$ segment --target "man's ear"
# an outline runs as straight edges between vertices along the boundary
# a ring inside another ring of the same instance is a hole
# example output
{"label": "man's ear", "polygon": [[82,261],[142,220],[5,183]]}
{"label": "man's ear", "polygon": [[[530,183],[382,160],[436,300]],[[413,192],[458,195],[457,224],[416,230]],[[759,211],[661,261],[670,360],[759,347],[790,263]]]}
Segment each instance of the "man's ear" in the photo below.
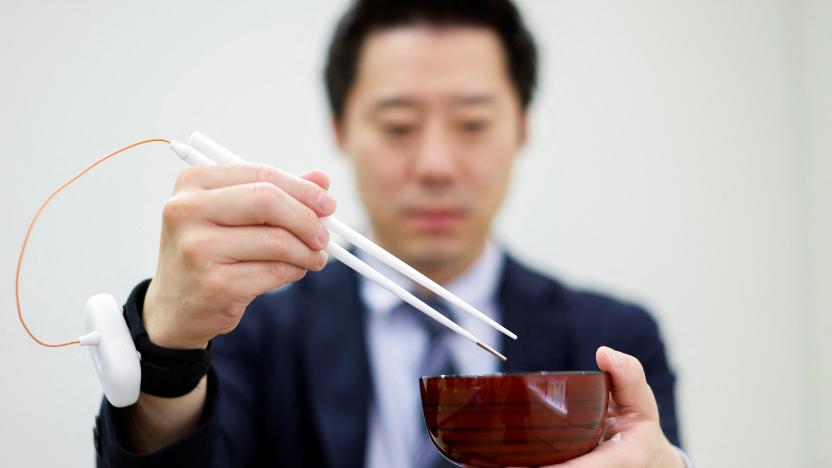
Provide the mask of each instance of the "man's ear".
{"label": "man's ear", "polygon": [[518,139],[517,146],[518,150],[522,148],[526,144],[528,136],[528,110],[521,110],[520,112],[518,126]]}
{"label": "man's ear", "polygon": [[343,127],[343,122],[338,119],[335,115],[332,115],[330,122],[332,131],[335,141],[337,147],[342,154],[345,154],[345,130]]}

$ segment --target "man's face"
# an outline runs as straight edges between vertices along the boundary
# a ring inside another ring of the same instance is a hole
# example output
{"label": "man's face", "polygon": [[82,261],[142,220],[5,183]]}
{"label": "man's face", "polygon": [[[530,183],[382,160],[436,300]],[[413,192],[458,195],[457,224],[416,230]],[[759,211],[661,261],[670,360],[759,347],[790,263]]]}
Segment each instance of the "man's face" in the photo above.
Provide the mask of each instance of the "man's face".
{"label": "man's face", "polygon": [[343,120],[335,125],[339,146],[353,163],[360,196],[367,210],[373,235],[378,242],[417,268],[434,269],[449,263],[470,262],[479,254],[488,236],[491,222],[506,192],[515,155],[525,137],[524,112],[508,75],[504,52],[496,34],[487,29],[461,26],[440,28],[416,25],[378,31],[368,36],[364,43],[354,84],[347,98]]}

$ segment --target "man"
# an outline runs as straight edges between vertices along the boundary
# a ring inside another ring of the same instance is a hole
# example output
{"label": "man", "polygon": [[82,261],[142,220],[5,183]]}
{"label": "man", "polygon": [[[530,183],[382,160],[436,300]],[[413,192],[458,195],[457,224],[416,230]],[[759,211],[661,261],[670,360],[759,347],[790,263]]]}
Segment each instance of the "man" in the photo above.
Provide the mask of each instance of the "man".
{"label": "man", "polygon": [[[173,197],[166,203],[158,267],[152,282],[139,284],[126,304],[125,313],[142,357],[142,395],[135,405],[119,410],[104,402],[95,435],[100,466],[220,466],[401,467],[444,466],[436,451],[424,451],[427,438],[420,418],[417,383],[426,355],[434,350],[430,331],[417,312],[337,262],[325,267],[328,236],[318,219],[336,211],[325,174],[313,171],[299,179],[263,165],[188,168],[177,179]],[[563,466],[681,466],[671,374],[655,323],[642,309],[591,293],[574,291],[517,263],[490,240],[491,223],[506,192],[514,160],[526,137],[526,112],[532,98],[536,68],[535,46],[514,7],[506,0],[438,1],[358,1],[343,17],[332,41],[325,76],[338,146],[351,161],[374,239],[388,250],[518,333],[519,341],[501,340],[496,332],[459,314],[453,317],[510,358],[503,366],[466,341],[452,343],[443,366],[459,373],[593,369],[596,365],[612,375],[614,405],[605,442],[598,449]]]}

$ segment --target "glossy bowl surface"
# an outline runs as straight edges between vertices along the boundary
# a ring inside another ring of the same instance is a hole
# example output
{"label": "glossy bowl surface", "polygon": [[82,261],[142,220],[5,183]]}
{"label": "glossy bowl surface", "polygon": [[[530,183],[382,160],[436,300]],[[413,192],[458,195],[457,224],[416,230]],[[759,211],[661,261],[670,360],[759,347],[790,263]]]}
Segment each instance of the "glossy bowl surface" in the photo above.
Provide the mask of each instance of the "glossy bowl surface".
{"label": "glossy bowl surface", "polygon": [[420,382],[422,405],[427,430],[439,451],[453,462],[480,467],[501,467],[505,466],[534,467],[562,462],[587,453],[598,445],[604,429],[609,401],[610,376],[601,372],[540,372],[534,373],[485,375],[481,376],[453,376],[421,377]]}

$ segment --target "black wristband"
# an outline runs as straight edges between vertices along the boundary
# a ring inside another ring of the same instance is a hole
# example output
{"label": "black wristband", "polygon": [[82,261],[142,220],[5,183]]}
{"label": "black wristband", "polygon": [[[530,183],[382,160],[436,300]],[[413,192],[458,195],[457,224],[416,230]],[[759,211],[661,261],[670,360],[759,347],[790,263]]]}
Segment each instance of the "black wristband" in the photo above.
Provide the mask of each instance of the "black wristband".
{"label": "black wristband", "polygon": [[151,342],[144,327],[142,319],[143,305],[150,278],[138,284],[133,290],[124,306],[124,316],[137,350],[140,354],[141,378],[141,391],[152,395],[171,398],[185,395],[193,390],[210,368],[210,343],[208,349],[191,349],[183,350],[164,348],[156,345]]}

